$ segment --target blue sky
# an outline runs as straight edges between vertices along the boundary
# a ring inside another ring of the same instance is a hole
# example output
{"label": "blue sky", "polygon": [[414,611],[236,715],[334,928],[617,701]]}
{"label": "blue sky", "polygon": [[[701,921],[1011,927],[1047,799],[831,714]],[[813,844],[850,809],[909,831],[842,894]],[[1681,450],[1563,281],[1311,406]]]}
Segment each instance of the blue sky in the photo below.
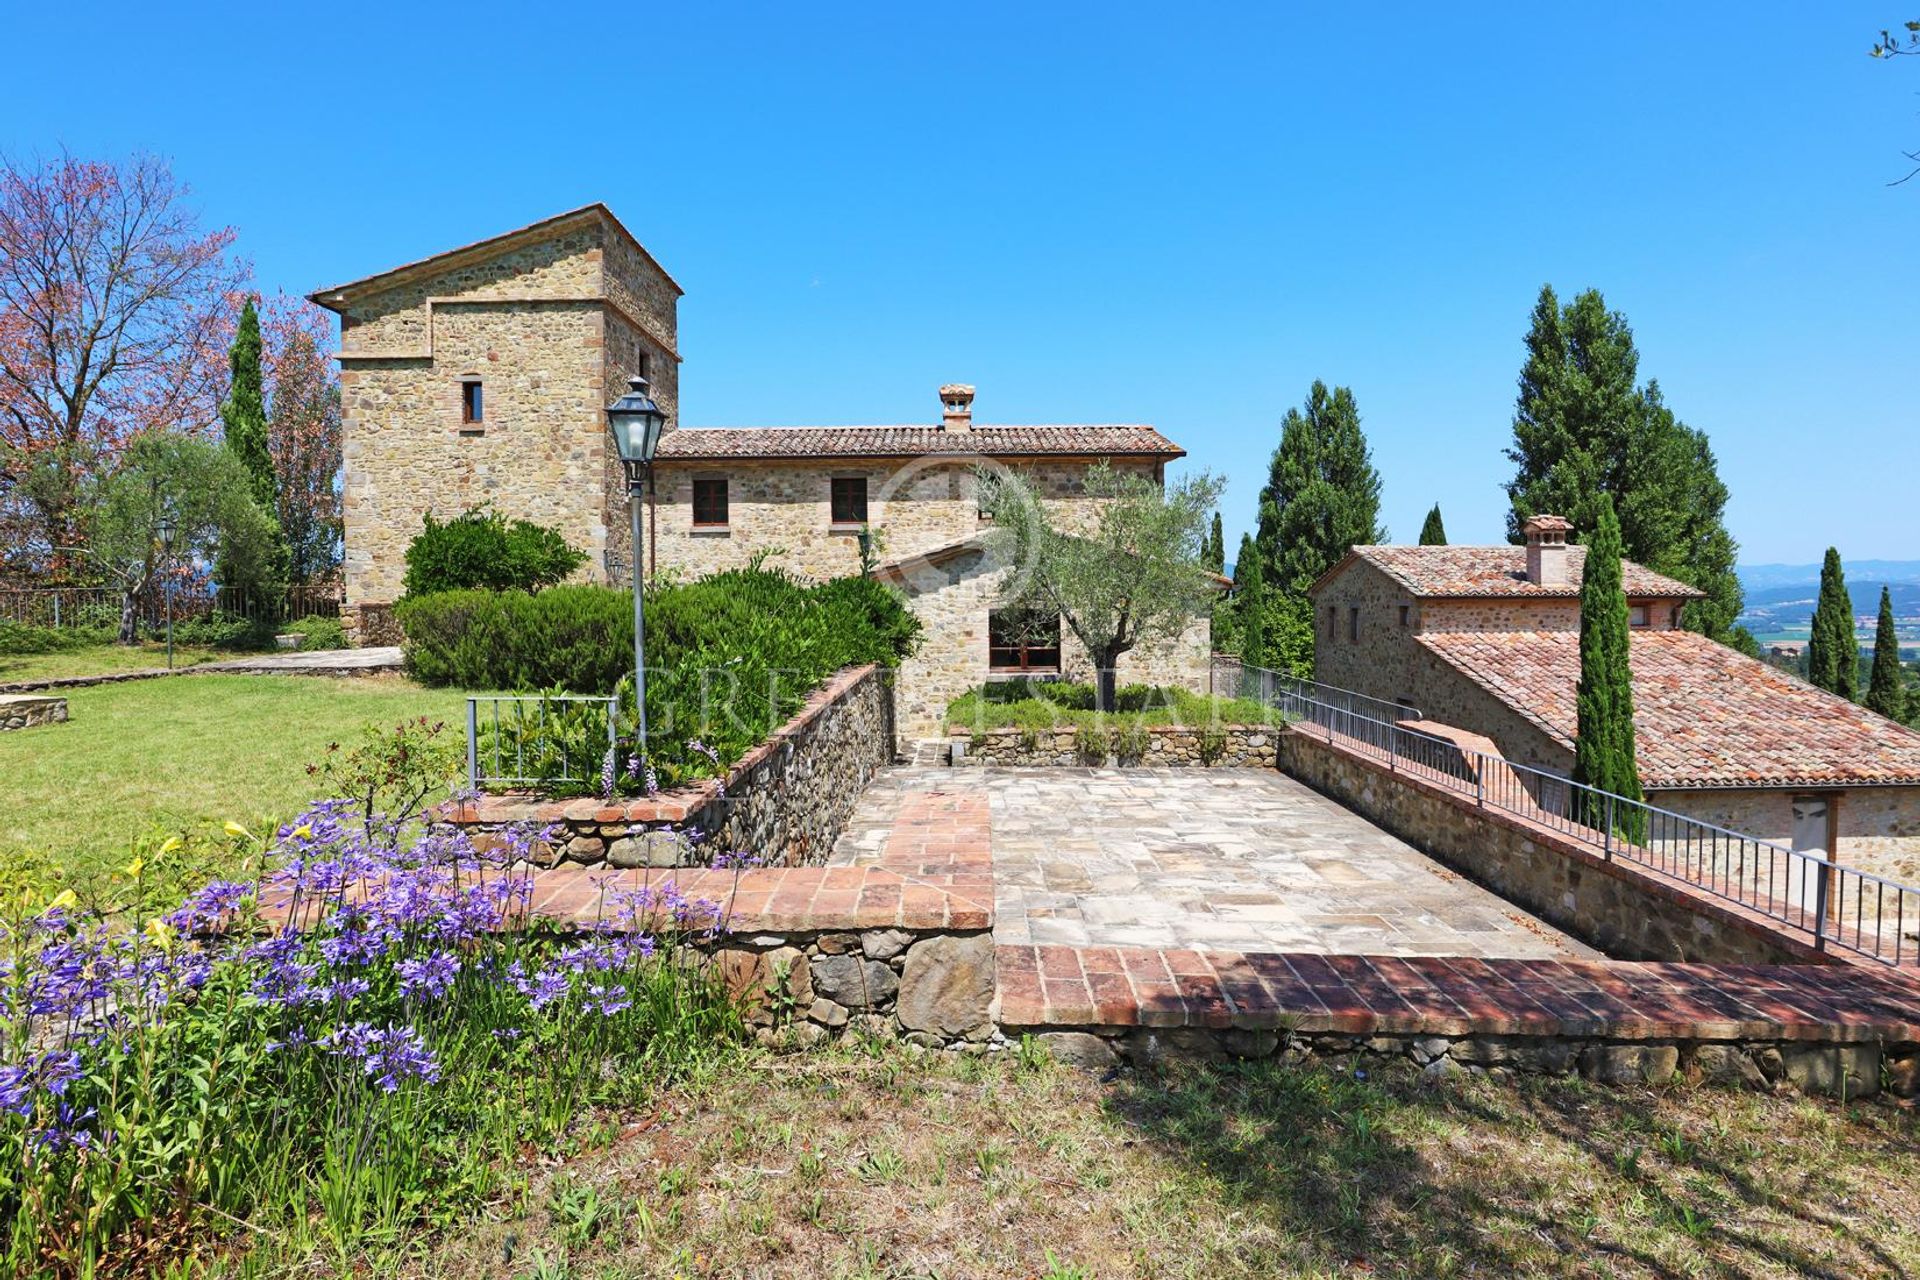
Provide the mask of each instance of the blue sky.
{"label": "blue sky", "polygon": [[1710,432],[1733,496],[1729,519],[1747,562],[1815,560],[1830,542],[1852,557],[1920,558],[1920,444],[1912,374],[1920,323],[1909,259],[1920,216],[1920,183],[1888,187],[1920,140],[1920,61],[1882,66],[1864,55],[1875,33],[1920,5],[1388,6],[1349,18],[1278,5],[849,5],[367,6],[344,2],[302,13],[269,4],[187,19],[159,5],[23,6],[8,22],[17,48],[84,48],[93,59],[76,91],[67,58],[14,59],[0,88],[0,150],[167,154],[210,221],[234,224],[263,286],[303,292],[604,199],[682,282],[683,418],[689,425],[933,421],[940,381],[974,381],[982,421],[1152,421],[1229,481],[1230,544],[1249,523],[1281,415],[1317,377],[1354,388],[1382,475],[1391,534],[1409,541],[1436,500],[1455,542],[1499,540],[1519,342],[1538,286],[1598,287],[1633,320],[1643,363],[1683,419]]}

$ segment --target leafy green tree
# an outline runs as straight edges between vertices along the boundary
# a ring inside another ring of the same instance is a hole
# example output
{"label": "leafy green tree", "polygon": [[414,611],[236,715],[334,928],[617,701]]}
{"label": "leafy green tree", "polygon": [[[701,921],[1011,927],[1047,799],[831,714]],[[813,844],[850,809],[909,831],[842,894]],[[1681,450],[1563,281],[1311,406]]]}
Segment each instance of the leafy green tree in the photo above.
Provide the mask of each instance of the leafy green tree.
{"label": "leafy green tree", "polygon": [[1864,703],[1871,710],[1890,719],[1903,720],[1908,708],[1890,589],[1883,585],[1878,614],[1870,680]]}
{"label": "leafy green tree", "polygon": [[1826,553],[1822,569],[1820,587],[1807,650],[1809,680],[1816,686],[1850,700],[1857,698],[1859,649],[1850,598],[1839,553],[1831,546]]}
{"label": "leafy green tree", "polygon": [[[1638,776],[1631,667],[1629,611],[1622,583],[1620,528],[1609,496],[1602,492],[1597,505],[1593,535],[1588,546],[1580,597],[1580,674],[1576,692],[1577,724],[1573,781],[1635,802],[1643,797]],[[1614,806],[1614,828],[1637,840],[1642,826],[1637,808]],[[1605,805],[1580,792],[1578,809],[1589,826],[1606,823]]]}
{"label": "leafy green tree", "polygon": [[1103,463],[1089,470],[1084,487],[1096,510],[1088,524],[1059,525],[1026,478],[1011,473],[984,478],[984,507],[992,521],[991,548],[1009,569],[1002,592],[1003,606],[1040,608],[1056,614],[1080,641],[1096,671],[1098,710],[1114,710],[1115,669],[1121,656],[1142,644],[1175,639],[1212,607],[1219,586],[1203,563],[1208,516],[1222,492],[1223,482],[1203,472],[1163,486],[1137,474],[1118,472]]}
{"label": "leafy green tree", "polygon": [[[239,585],[250,585],[272,563],[274,534],[270,522],[251,497],[246,468],[232,451],[204,440],[173,433],[152,433],[137,438],[128,450],[120,469],[101,483],[88,530],[88,550],[96,566],[119,588],[122,599],[120,641],[130,643],[137,639],[140,602],[161,585],[161,573],[184,576],[218,556]],[[162,554],[161,519],[170,517],[174,525],[171,559]]]}
{"label": "leafy green tree", "polygon": [[1758,646],[1736,623],[1743,599],[1734,568],[1738,548],[1724,524],[1728,494],[1706,435],[1681,423],[1665,403],[1657,383],[1638,384],[1638,353],[1625,315],[1607,309],[1601,293],[1588,289],[1563,306],[1551,286],[1543,286],[1531,318],[1508,457],[1517,468],[1507,487],[1509,540],[1524,542],[1523,524],[1530,515],[1550,513],[1569,517],[1584,538],[1596,527],[1599,498],[1609,495],[1621,530],[1623,556],[1701,589],[1707,598],[1687,605],[1685,626],[1753,654]]}
{"label": "leafy green tree", "polygon": [[1448,542],[1439,505],[1436,503],[1425,518],[1419,537],[1419,546],[1445,546]]}
{"label": "leafy green tree", "polygon": [[1373,464],[1352,392],[1343,386],[1329,391],[1324,381],[1315,380],[1303,408],[1289,409],[1283,422],[1280,443],[1272,455],[1268,482],[1261,492],[1255,541],[1269,598],[1265,617],[1270,665],[1294,675],[1309,676],[1312,668],[1313,627],[1308,588],[1355,545],[1384,542],[1387,535],[1379,520],[1381,481]]}

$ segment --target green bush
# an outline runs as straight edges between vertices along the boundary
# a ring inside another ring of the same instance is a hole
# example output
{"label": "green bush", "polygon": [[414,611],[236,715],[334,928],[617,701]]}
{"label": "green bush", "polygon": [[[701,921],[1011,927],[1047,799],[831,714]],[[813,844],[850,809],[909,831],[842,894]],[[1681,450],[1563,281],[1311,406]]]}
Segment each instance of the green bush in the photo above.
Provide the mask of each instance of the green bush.
{"label": "green bush", "polygon": [[[715,771],[718,762],[736,759],[794,712],[809,693],[837,669],[866,663],[895,664],[918,641],[919,623],[885,587],[869,581],[841,580],[810,586],[770,570],[736,570],[648,591],[646,602],[650,762],[660,782],[667,785]],[[502,691],[619,695],[622,709],[631,708],[632,594],[612,587],[577,585],[540,592],[454,591],[403,599],[397,606],[409,671],[425,684]],[[540,766],[531,773],[556,791],[600,789],[581,762],[602,760],[606,753],[604,719],[550,711],[538,744],[522,739],[511,745],[533,748]],[[645,769],[627,768],[631,748],[620,748],[614,785],[627,792],[643,786]],[[618,730],[624,743],[634,727],[623,720]]]}
{"label": "green bush", "polygon": [[487,507],[470,509],[450,521],[440,522],[430,513],[425,516],[423,532],[412,540],[405,555],[404,591],[408,597],[464,589],[517,590],[533,592],[558,584],[588,559],[585,553],[572,548],[558,532],[526,520],[509,520]]}
{"label": "green bush", "polygon": [[296,633],[304,636],[299,648],[304,651],[339,650],[347,647],[344,627],[338,618],[318,615],[310,615],[283,624],[277,629],[281,633]]}
{"label": "green bush", "polygon": [[[178,644],[231,650],[252,651],[272,648],[276,627],[271,623],[220,612],[212,612],[200,616],[174,619],[173,637]],[[142,629],[148,639],[164,638],[167,630],[164,623],[157,627]]]}
{"label": "green bush", "polygon": [[0,655],[15,656],[66,652],[100,642],[101,637],[91,631],[73,630],[12,623],[0,622]]}
{"label": "green bush", "polygon": [[[1197,694],[1181,688],[1131,684],[1116,690],[1116,711],[1109,713],[1096,712],[1094,686],[1070,681],[1017,678],[990,682],[959,697],[947,708],[948,723],[978,731],[1007,727],[1041,730],[1070,726],[1089,730],[1085,736],[1076,738],[1076,748],[1086,755],[1098,747],[1103,757],[1109,747],[1122,754],[1105,732],[1126,732],[1131,726],[1174,725],[1205,729],[1231,724],[1263,724],[1277,721],[1278,711],[1254,701]],[[1131,738],[1124,745],[1130,750],[1137,744]]]}

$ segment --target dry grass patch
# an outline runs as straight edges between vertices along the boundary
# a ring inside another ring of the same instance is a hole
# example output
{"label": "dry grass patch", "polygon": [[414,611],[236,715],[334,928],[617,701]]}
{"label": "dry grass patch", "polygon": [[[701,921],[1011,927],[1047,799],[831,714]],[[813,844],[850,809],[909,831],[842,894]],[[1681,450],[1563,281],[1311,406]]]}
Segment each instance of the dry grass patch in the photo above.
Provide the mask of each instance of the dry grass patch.
{"label": "dry grass patch", "polygon": [[1242,1063],[1095,1080],[1025,1052],[981,1060],[872,1047],[785,1058],[756,1058],[698,1093],[674,1095],[603,1148],[527,1179],[510,1203],[406,1265],[420,1274],[584,1280],[620,1277],[1177,1277],[1389,1275],[1702,1276],[1893,1276],[1920,1264],[1920,1140],[1912,1113],[1696,1087],[1606,1091],[1575,1082],[1422,1081],[1409,1071],[1363,1081],[1328,1069]]}

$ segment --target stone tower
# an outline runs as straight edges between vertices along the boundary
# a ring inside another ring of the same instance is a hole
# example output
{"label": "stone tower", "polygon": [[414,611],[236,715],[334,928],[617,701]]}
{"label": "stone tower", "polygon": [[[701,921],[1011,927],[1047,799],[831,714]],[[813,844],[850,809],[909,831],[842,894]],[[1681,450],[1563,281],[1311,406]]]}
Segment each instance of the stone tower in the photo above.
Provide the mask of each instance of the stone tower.
{"label": "stone tower", "polygon": [[396,641],[389,607],[402,591],[405,551],[428,512],[444,520],[478,504],[555,528],[590,556],[584,575],[603,579],[610,565],[628,563],[625,487],[608,439],[604,409],[636,374],[647,377],[672,429],[677,423],[677,302],[683,291],[604,205],[593,204],[509,233],[310,295],[312,301],[340,315],[345,537],[343,619],[357,643]]}

